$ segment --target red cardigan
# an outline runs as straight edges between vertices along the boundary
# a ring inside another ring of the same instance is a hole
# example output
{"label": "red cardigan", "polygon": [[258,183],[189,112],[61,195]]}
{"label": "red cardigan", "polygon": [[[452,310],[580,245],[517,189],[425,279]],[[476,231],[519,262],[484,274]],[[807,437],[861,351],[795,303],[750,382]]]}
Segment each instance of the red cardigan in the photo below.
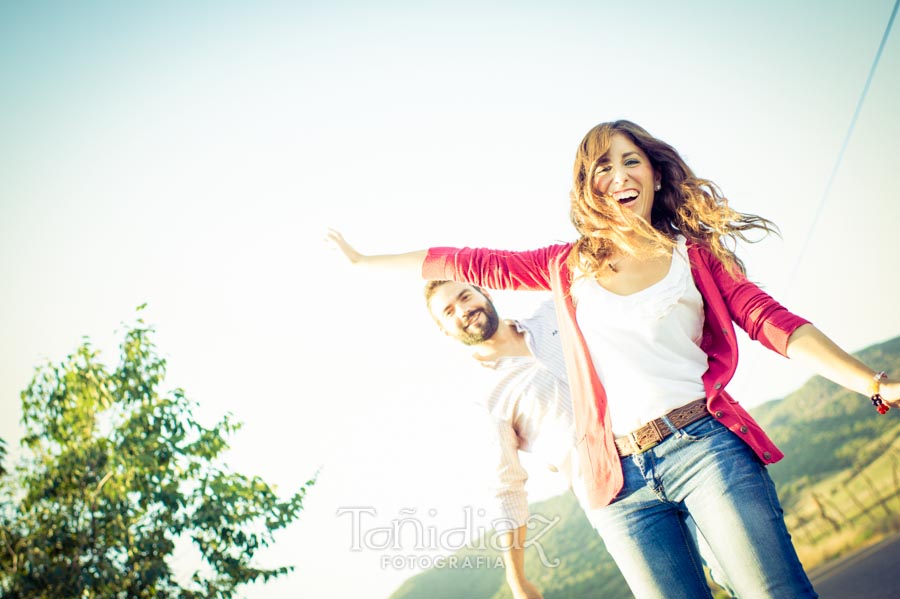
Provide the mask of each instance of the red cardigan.
{"label": "red cardigan", "polygon": [[[575,318],[575,309],[570,292],[571,276],[565,262],[572,244],[562,244],[522,252],[464,248],[430,248],[422,270],[425,279],[451,279],[493,289],[553,290],[571,390],[581,477],[587,488],[587,496],[593,508],[605,506],[613,500],[623,485],[621,463],[614,443],[606,395],[591,361],[589,352]],[[786,355],[787,341],[794,330],[808,321],[791,313],[741,274],[730,276],[720,261],[704,246],[688,242],[688,252],[694,281],[704,301],[704,321],[701,347],[708,357],[708,369],[702,378],[709,412],[749,445],[764,463],[774,463],[784,456],[753,419],[724,389],[736,370],[738,358],[738,347],[732,320],[736,322],[750,337],[782,355]]]}

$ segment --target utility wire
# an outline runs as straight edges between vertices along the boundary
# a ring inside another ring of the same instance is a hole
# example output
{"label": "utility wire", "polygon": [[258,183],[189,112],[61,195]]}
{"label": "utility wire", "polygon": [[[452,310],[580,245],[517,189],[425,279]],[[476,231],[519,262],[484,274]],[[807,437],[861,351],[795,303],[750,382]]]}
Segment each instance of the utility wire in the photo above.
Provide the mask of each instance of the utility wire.
{"label": "utility wire", "polygon": [[799,269],[807,250],[815,229],[823,211],[831,190],[832,185],[840,166],[865,100],[891,30],[900,5],[900,0],[896,0],[869,73],[836,160],[802,246],[789,278],[786,296],[790,293],[792,286],[797,279]]}

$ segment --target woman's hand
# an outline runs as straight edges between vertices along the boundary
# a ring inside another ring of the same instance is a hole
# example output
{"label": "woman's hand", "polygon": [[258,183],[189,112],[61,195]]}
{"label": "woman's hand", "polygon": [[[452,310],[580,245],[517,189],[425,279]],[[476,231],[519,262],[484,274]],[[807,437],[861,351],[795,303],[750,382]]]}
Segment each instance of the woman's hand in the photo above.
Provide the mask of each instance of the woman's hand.
{"label": "woman's hand", "polygon": [[358,265],[363,265],[367,268],[383,269],[390,272],[407,273],[421,278],[423,264],[427,255],[427,249],[399,254],[387,254],[369,255],[360,253],[344,239],[340,232],[329,227],[326,233],[325,241],[344,255],[351,264]]}
{"label": "woman's hand", "polygon": [[337,250],[341,251],[348,260],[353,264],[360,262],[363,258],[363,256],[345,240],[340,232],[334,229],[329,228],[327,230],[325,239],[327,243]]}
{"label": "woman's hand", "polygon": [[900,381],[887,378],[881,380],[879,392],[883,400],[893,408],[900,408]]}

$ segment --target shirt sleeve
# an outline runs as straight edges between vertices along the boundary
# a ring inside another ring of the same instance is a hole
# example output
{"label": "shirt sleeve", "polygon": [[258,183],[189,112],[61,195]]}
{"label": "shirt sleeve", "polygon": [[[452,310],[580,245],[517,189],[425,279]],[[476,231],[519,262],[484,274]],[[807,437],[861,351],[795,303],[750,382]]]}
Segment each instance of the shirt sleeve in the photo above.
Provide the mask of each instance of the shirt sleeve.
{"label": "shirt sleeve", "polygon": [[501,289],[550,290],[550,272],[552,260],[569,250],[570,244],[559,244],[535,250],[521,251],[509,251],[478,248],[460,248],[440,247],[430,248],[423,264],[422,273],[424,279],[453,280],[491,289]]}
{"label": "shirt sleeve", "polygon": [[518,437],[510,421],[490,415],[487,422],[488,429],[485,458],[482,463],[486,465],[488,469],[490,496],[493,502],[491,520],[496,533],[514,530],[526,524],[529,514],[525,486],[528,476],[519,459],[518,448]]}
{"label": "shirt sleeve", "polygon": [[708,250],[703,252],[710,270],[733,321],[745,331],[751,339],[758,341],[768,348],[784,356],[787,356],[787,344],[791,334],[798,328],[809,321],[791,312],[739,272],[730,275],[724,265]]}

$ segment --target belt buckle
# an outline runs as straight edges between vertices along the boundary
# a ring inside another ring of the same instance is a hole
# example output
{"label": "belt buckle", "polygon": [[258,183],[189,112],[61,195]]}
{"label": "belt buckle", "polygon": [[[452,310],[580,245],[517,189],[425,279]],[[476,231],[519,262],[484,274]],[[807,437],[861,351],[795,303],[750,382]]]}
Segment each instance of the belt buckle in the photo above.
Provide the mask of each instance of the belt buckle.
{"label": "belt buckle", "polygon": [[[633,449],[633,454],[641,454],[658,445],[663,439],[663,435],[656,420],[653,420],[640,429],[630,432],[628,436]],[[649,427],[651,434],[642,440],[650,442],[642,445],[636,434],[642,429]]]}

